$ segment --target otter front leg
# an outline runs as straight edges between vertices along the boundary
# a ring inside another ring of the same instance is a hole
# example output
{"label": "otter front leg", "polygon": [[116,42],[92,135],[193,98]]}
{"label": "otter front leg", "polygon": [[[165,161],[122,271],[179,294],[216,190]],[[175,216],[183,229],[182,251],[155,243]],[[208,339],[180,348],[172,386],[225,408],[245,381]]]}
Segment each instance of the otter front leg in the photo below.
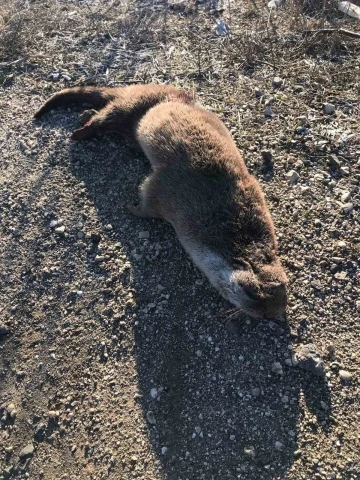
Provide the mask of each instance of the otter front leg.
{"label": "otter front leg", "polygon": [[150,211],[149,211],[143,203],[138,204],[140,205],[129,204],[127,205],[127,209],[133,214],[138,217],[143,218],[153,218],[157,216]]}

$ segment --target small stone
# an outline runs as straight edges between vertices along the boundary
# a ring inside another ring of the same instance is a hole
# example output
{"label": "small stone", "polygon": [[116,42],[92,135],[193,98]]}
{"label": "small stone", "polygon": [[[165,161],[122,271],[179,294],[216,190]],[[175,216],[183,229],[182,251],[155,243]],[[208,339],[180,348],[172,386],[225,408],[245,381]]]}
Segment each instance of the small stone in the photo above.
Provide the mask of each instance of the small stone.
{"label": "small stone", "polygon": [[235,441],[236,438],[235,435],[231,434],[233,435],[230,435],[229,439],[232,441]]}
{"label": "small stone", "polygon": [[328,352],[328,353],[331,360],[334,360],[335,358],[335,349],[334,345],[330,344],[326,347]]}
{"label": "small stone", "polygon": [[12,418],[14,421],[17,415],[17,411],[14,407],[13,409],[11,409],[9,413],[11,419]]}
{"label": "small stone", "polygon": [[0,337],[3,336],[8,335],[10,333],[10,329],[4,325],[5,324],[0,323]]}
{"label": "small stone", "polygon": [[66,229],[66,227],[62,225],[63,226],[60,226],[56,228],[55,227],[55,232],[59,234],[64,234],[64,233]]}
{"label": "small stone", "polygon": [[345,271],[341,271],[343,272],[336,272],[334,275],[334,277],[335,279],[343,281],[347,279],[347,272]]}
{"label": "small stone", "polygon": [[47,416],[52,419],[57,418],[59,416],[59,412],[54,410],[51,410],[47,412]]}
{"label": "small stone", "polygon": [[340,161],[336,155],[329,155],[328,160],[329,166],[337,170],[339,170],[341,166],[341,162]]}
{"label": "small stone", "polygon": [[49,76],[51,80],[55,82],[58,81],[59,81],[60,75],[60,73],[56,72],[52,73]]}
{"label": "small stone", "polygon": [[143,231],[139,232],[139,235],[138,235],[140,239],[147,239],[151,236],[150,235],[149,231]]}
{"label": "small stone", "polygon": [[345,176],[348,176],[350,174],[350,170],[349,167],[344,166],[340,168],[340,173]]}
{"label": "small stone", "polygon": [[96,255],[95,260],[95,262],[100,263],[105,261],[106,259],[107,258],[103,255]]}
{"label": "small stone", "polygon": [[326,411],[329,409],[328,405],[323,401],[321,399],[320,404],[321,408]]}
{"label": "small stone", "polygon": [[267,105],[265,109],[264,114],[266,118],[271,118],[273,113],[272,114],[272,110],[270,106],[271,105]]}
{"label": "small stone", "polygon": [[341,197],[341,201],[342,203],[346,203],[350,200],[351,196],[351,193],[348,191],[346,191],[342,193]]}
{"label": "small stone", "polygon": [[343,212],[346,213],[350,213],[353,209],[354,206],[353,203],[352,203],[348,202],[350,203],[345,203],[342,207]]}
{"label": "small stone", "polygon": [[264,96],[264,91],[258,88],[255,88],[255,94],[256,98],[260,98]]}
{"label": "small stone", "polygon": [[261,393],[261,391],[259,387],[256,387],[251,390],[251,394],[255,397],[258,397]]}
{"label": "small stone", "polygon": [[105,227],[105,230],[109,231],[113,230],[113,226],[111,224],[107,224]]}
{"label": "small stone", "polygon": [[300,193],[303,195],[310,193],[310,187],[308,186],[300,186]]}
{"label": "small stone", "polygon": [[161,449],[162,456],[163,455],[165,455],[167,453],[168,449],[167,447],[163,446]]}
{"label": "small stone", "polygon": [[340,264],[345,261],[345,258],[341,257],[332,257],[332,259],[331,259],[334,263],[339,264]]}
{"label": "small stone", "polygon": [[272,372],[277,374],[279,375],[283,375],[283,371],[282,366],[280,362],[274,362],[272,365]]}
{"label": "small stone", "polygon": [[251,447],[245,447],[244,450],[244,454],[250,457],[255,457],[255,450],[253,446],[249,446]]}
{"label": "small stone", "polygon": [[323,107],[325,114],[329,115],[334,113],[335,111],[335,105],[328,103],[326,105],[325,103]]}
{"label": "small stone", "polygon": [[275,76],[277,77],[274,77],[273,82],[273,87],[276,88],[280,88],[283,84],[283,79],[279,77]]}
{"label": "small stone", "polygon": [[156,423],[156,420],[153,412],[152,411],[148,411],[146,415],[146,417],[149,423],[153,425],[157,424]]}
{"label": "small stone", "polygon": [[294,170],[291,170],[285,174],[285,176],[288,180],[291,185],[295,185],[297,182],[299,178],[299,174]]}
{"label": "small stone", "polygon": [[281,450],[285,447],[284,446],[280,441],[276,441],[275,443],[275,447],[277,450]]}
{"label": "small stone", "polygon": [[309,344],[301,347],[297,354],[297,359],[299,367],[303,369],[311,372],[317,376],[323,376],[325,372],[324,369],[324,363],[321,355],[313,344]]}
{"label": "small stone", "polygon": [[21,459],[25,459],[30,457],[33,455],[34,451],[34,447],[32,443],[31,443],[24,447],[19,454],[19,458]]}
{"label": "small stone", "polygon": [[156,388],[152,388],[150,392],[150,394],[153,399],[157,398],[158,394],[158,390]]}
{"label": "small stone", "polygon": [[349,383],[350,382],[352,377],[351,373],[345,370],[340,370],[339,372],[339,376],[342,382],[347,383]]}

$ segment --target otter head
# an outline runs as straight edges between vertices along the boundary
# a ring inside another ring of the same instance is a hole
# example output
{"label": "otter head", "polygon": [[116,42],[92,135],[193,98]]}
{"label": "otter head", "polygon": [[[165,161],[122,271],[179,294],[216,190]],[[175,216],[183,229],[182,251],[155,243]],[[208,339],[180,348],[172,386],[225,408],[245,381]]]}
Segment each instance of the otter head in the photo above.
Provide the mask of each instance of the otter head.
{"label": "otter head", "polygon": [[239,259],[232,266],[231,272],[227,279],[219,285],[222,295],[242,311],[253,317],[269,319],[282,315],[285,311],[287,303],[287,293],[286,291],[287,279],[286,275],[279,261],[275,258],[271,263],[261,264],[253,264],[243,259]]}

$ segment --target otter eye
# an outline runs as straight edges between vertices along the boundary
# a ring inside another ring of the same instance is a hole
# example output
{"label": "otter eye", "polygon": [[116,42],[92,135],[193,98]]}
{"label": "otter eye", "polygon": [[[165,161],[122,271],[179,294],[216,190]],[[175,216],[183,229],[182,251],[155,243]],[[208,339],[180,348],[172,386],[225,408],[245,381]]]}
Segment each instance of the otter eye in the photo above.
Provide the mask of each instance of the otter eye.
{"label": "otter eye", "polygon": [[244,290],[246,294],[250,299],[254,300],[258,300],[259,298],[259,293],[255,290],[251,288],[248,287],[244,287]]}

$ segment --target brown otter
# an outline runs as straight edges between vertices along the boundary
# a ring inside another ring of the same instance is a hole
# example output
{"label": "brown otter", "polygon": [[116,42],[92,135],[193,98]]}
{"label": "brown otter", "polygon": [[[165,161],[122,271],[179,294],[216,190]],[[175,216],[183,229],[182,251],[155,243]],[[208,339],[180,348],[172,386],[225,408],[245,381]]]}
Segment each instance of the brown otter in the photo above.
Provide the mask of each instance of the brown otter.
{"label": "brown otter", "polygon": [[73,103],[88,103],[97,110],[87,111],[83,117],[85,124],[71,134],[74,140],[83,140],[91,138],[97,133],[111,131],[132,138],[138,142],[153,167],[153,171],[140,186],[140,204],[127,206],[132,213],[141,217],[154,217],[166,220],[172,224],[182,244],[194,262],[208,278],[212,285],[228,300],[241,310],[252,316],[270,318],[282,314],[285,310],[287,301],[286,288],[287,279],[276,253],[277,247],[273,223],[259,184],[248,172],[242,157],[225,125],[212,113],[196,104],[192,94],[166,85],[135,85],[121,88],[106,88],[86,87],[72,88],[61,91],[48,100],[34,116],[38,118],[51,109]]}

